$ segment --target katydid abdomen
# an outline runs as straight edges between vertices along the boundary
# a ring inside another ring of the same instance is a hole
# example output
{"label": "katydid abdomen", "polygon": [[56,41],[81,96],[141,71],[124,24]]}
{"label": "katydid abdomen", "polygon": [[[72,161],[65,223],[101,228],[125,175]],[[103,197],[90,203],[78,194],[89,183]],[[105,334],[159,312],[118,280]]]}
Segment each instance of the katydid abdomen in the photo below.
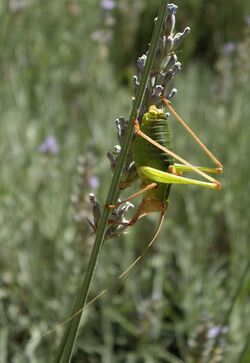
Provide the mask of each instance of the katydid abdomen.
{"label": "katydid abdomen", "polygon": [[[170,165],[173,165],[173,158],[165,152],[143,138],[141,137],[136,137],[133,147],[133,158],[142,183],[142,187],[155,181],[146,177],[143,172],[144,167],[151,167],[151,168],[167,172]],[[162,111],[157,109],[155,106],[151,106],[148,112],[144,115],[140,126],[140,130],[164,147],[171,150],[171,140],[167,117]],[[150,212],[150,205],[151,203],[152,211],[160,211],[162,204],[163,206],[168,198],[170,190],[170,184],[162,183],[157,183],[157,187],[146,192],[143,201],[148,200],[146,213]]]}
{"label": "katydid abdomen", "polygon": [[[149,166],[158,169],[166,171],[170,165],[174,163],[172,157],[153,145],[143,138],[137,137],[134,142],[133,151],[133,158],[135,162],[137,169],[142,166]],[[166,148],[171,149],[171,142],[167,118],[163,118],[164,114],[162,114],[160,119],[155,119],[151,117],[149,112],[144,115],[148,118],[145,122],[144,117],[140,125],[140,129],[154,140]]]}

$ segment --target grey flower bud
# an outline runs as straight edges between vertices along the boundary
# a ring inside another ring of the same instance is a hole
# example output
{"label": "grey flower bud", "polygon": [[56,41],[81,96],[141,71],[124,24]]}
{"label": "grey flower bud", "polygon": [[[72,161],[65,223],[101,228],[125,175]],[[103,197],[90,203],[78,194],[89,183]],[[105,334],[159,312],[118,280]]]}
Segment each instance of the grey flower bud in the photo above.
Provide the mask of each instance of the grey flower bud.
{"label": "grey flower bud", "polygon": [[91,204],[92,208],[92,212],[94,220],[94,226],[97,228],[101,213],[100,208],[99,202],[97,200],[94,194],[95,193],[90,193],[89,196],[89,200]]}
{"label": "grey flower bud", "polygon": [[122,117],[119,117],[119,118],[115,120],[117,132],[118,140],[121,144],[122,143],[123,137],[124,137],[127,125],[127,123],[124,117],[120,116]]}
{"label": "grey flower bud", "polygon": [[175,26],[175,16],[178,6],[177,6],[173,4],[168,4],[167,9],[168,7],[168,15],[165,22],[164,32],[166,35],[171,34],[172,34],[173,31]]}
{"label": "grey flower bud", "polygon": [[116,165],[116,159],[113,154],[112,152],[108,151],[106,155],[110,162],[111,168],[111,170],[113,173]]}
{"label": "grey flower bud", "polygon": [[119,145],[115,145],[113,148],[113,154],[115,155],[119,155],[119,154],[121,151],[121,146]]}
{"label": "grey flower bud", "polygon": [[176,62],[174,66],[172,72],[174,77],[181,69],[181,63],[180,62]]}
{"label": "grey flower bud", "polygon": [[177,55],[175,53],[171,53],[171,55],[170,55],[168,60],[164,68],[164,72],[166,72],[170,69],[174,67],[174,66],[177,61]]}
{"label": "grey flower bud", "polygon": [[175,50],[178,46],[179,46],[186,35],[190,33],[190,27],[186,27],[182,33],[181,32],[177,33],[176,34],[174,37],[173,42],[173,46]]}
{"label": "grey flower bud", "polygon": [[177,89],[175,88],[173,88],[168,94],[166,98],[169,99],[173,98],[177,93]]}
{"label": "grey flower bud", "polygon": [[170,35],[166,38],[164,52],[164,56],[167,57],[171,50],[172,50],[174,42],[174,39],[172,35]]}
{"label": "grey flower bud", "polygon": [[170,70],[165,74],[164,81],[164,85],[165,85],[170,81],[172,80],[173,76],[173,72],[174,71]]}
{"label": "grey flower bud", "polygon": [[140,71],[143,71],[146,61],[147,57],[145,54],[143,55],[142,56],[138,58],[137,64]]}
{"label": "grey flower bud", "polygon": [[136,94],[139,86],[139,82],[137,77],[135,74],[133,77],[134,94]]}

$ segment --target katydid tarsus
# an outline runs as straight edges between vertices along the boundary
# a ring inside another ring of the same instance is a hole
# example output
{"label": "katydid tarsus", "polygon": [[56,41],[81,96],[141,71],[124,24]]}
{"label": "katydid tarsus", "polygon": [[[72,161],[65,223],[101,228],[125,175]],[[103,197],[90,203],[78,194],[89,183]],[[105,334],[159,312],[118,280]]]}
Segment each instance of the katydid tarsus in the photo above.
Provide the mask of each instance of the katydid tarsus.
{"label": "katydid tarsus", "polygon": [[[168,124],[168,118],[164,112],[152,104],[149,109],[144,115],[140,124],[135,118],[134,123],[134,130],[136,136],[132,148],[133,157],[141,183],[141,187],[139,191],[113,206],[106,206],[112,208],[116,207],[142,194],[143,198],[132,219],[128,223],[117,222],[120,224],[125,224],[131,226],[135,224],[137,220],[150,213],[155,212],[160,212],[160,218],[159,223],[153,237],[143,251],[125,271],[117,278],[117,282],[125,278],[128,274],[143,257],[147,251],[153,244],[161,228],[168,203],[169,195],[172,184],[183,184],[194,185],[215,190],[219,190],[222,186],[219,182],[208,174],[219,174],[223,172],[222,164],[218,160],[207,148],[193,131],[178,114],[171,105],[170,101],[163,97],[161,97],[163,103],[178,122],[183,125],[188,132],[201,148],[215,164],[214,168],[208,167],[194,166],[181,157],[174,153],[171,148],[171,142]],[[110,288],[104,289],[82,308],[76,313],[39,337],[39,339],[51,333],[58,327],[65,324],[79,314],[106,293]],[[187,172],[195,172],[208,181],[204,181],[183,177],[182,174]],[[173,162],[177,159],[181,164]],[[109,223],[114,223],[111,219]]]}

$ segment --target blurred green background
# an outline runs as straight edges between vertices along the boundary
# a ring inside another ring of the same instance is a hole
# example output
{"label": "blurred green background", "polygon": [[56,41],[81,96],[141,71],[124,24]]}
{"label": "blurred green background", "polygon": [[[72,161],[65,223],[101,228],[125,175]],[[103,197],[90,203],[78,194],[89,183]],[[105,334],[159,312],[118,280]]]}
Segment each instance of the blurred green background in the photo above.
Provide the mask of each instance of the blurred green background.
{"label": "blurred green background", "polygon": [[[51,361],[63,331],[61,326],[42,339],[35,339],[69,316],[79,283],[84,272],[93,241],[85,217],[91,217],[87,193],[94,191],[100,202],[104,203],[112,175],[106,153],[117,143],[114,120],[121,115],[128,117],[131,106],[132,86],[131,78],[136,72],[136,59],[146,51],[152,33],[153,19],[157,13],[159,1],[116,0],[109,11],[104,9],[105,3],[95,0],[3,0],[0,5],[0,68],[1,72],[0,95],[1,118],[0,139],[1,170],[0,185],[1,198],[0,223],[0,362],[28,362],[37,363]],[[250,277],[246,267],[249,262],[249,213],[250,191],[249,183],[250,127],[249,119],[250,75],[250,10],[248,0],[175,1],[178,6],[176,31],[182,31],[186,25],[191,27],[191,34],[185,39],[177,55],[184,68],[175,81],[178,93],[173,102],[174,106],[224,164],[225,172],[220,178],[223,188],[219,193],[194,187],[174,186],[171,193],[171,202],[164,225],[157,242],[144,260],[126,280],[119,290],[105,296],[85,311],[72,362],[133,363],[141,362],[200,363],[250,363],[249,289]],[[157,225],[157,215],[139,221],[126,236],[105,242],[101,254],[90,293],[92,298],[131,263],[149,240]],[[191,162],[202,165],[210,163],[181,127],[170,121],[175,151]],[[214,343],[215,350],[207,359]]]}

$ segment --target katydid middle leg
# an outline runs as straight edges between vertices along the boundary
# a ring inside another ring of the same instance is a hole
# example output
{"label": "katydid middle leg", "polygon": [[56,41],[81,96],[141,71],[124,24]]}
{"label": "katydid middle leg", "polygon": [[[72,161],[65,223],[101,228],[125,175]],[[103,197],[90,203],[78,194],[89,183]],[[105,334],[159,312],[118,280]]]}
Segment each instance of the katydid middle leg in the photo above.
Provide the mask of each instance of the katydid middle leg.
{"label": "katydid middle leg", "polygon": [[147,192],[148,191],[156,188],[157,186],[157,184],[153,182],[153,183],[148,184],[144,186],[137,192],[131,195],[125,199],[119,202],[114,205],[109,205],[106,207],[113,209],[111,208],[116,208],[121,205],[137,197],[142,194]]}

